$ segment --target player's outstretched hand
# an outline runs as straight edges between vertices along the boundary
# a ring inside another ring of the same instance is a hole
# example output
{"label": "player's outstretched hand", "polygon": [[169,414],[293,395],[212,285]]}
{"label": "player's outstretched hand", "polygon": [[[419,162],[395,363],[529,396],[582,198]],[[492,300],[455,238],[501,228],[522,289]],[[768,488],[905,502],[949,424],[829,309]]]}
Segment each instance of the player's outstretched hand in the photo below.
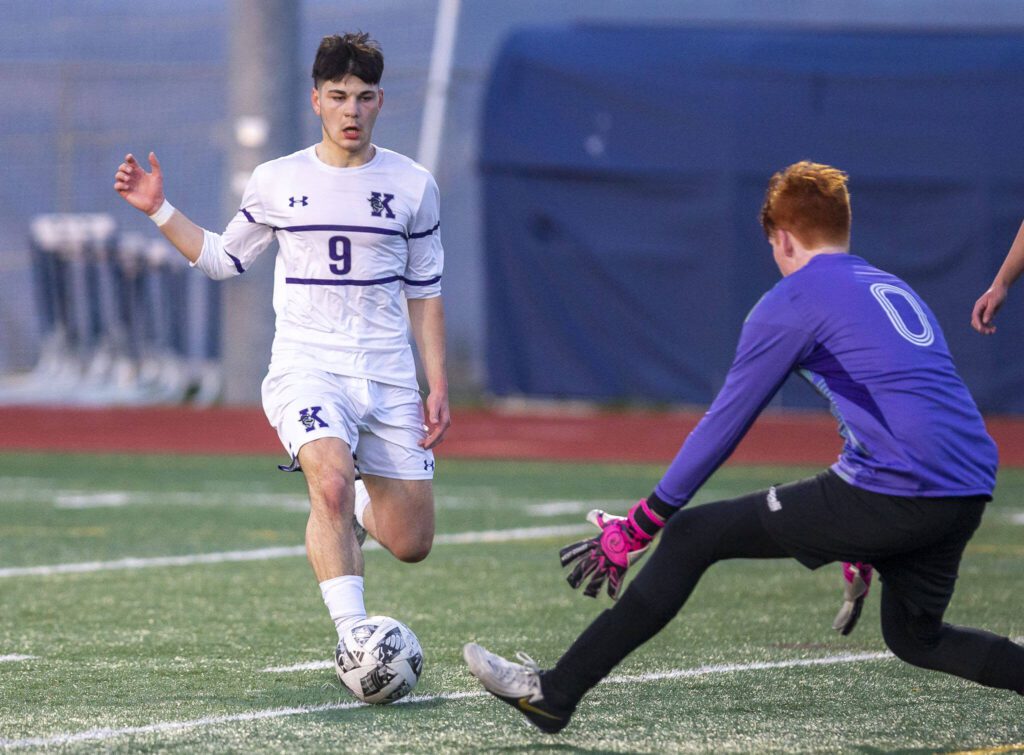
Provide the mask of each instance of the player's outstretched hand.
{"label": "player's outstretched hand", "polygon": [[843,576],[843,603],[833,622],[833,628],[844,636],[849,635],[855,627],[859,619],[865,599],[869,590],[873,573],[873,568],[871,564],[859,562],[851,563],[844,562],[842,566]]}
{"label": "player's outstretched hand", "polygon": [[151,170],[148,174],[132,154],[128,154],[118,168],[115,175],[114,189],[132,206],[150,215],[157,211],[164,202],[163,180],[161,166],[154,152],[150,152],[148,158]]}
{"label": "player's outstretched hand", "polygon": [[[560,550],[560,559],[563,567],[576,563],[566,579],[573,589],[578,588],[585,580],[589,580],[583,592],[588,597],[597,597],[606,582],[608,595],[613,599],[617,598],[626,569],[643,555],[653,538],[633,525],[630,517],[610,515],[600,510],[590,510],[586,519],[602,531],[599,536],[567,545]],[[631,513],[646,502],[640,501],[632,508]]]}
{"label": "player's outstretched hand", "polygon": [[1005,287],[993,285],[976,301],[972,313],[971,324],[974,329],[980,333],[987,335],[993,334],[997,329],[991,322],[1006,298],[1007,292]]}

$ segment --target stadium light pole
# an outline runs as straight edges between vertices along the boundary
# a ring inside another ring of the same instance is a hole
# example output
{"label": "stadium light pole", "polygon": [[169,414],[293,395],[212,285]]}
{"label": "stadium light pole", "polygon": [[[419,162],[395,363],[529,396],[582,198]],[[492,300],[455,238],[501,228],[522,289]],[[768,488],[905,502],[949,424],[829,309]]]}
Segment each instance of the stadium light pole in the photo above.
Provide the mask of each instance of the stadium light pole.
{"label": "stadium light pole", "polygon": [[[227,86],[230,130],[227,152],[225,190],[225,217],[230,218],[238,211],[243,191],[253,169],[262,162],[290,153],[299,148],[298,50],[301,3],[294,0],[231,0],[229,4],[229,58]],[[221,350],[224,375],[224,401],[229,404],[250,404],[260,402],[260,386],[269,361],[274,329],[272,302],[274,248],[272,247],[243,275],[224,283],[221,304]]]}

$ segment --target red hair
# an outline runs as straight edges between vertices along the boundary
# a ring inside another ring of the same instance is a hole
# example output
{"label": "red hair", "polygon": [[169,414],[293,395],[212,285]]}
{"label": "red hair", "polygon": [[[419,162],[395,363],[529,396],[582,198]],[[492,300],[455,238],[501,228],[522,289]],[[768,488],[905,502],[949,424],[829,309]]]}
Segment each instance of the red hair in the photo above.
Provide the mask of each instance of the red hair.
{"label": "red hair", "polygon": [[761,225],[769,239],[777,229],[790,231],[807,249],[829,245],[847,245],[850,237],[851,212],[846,173],[834,167],[802,160],[774,174],[770,180],[760,214]]}

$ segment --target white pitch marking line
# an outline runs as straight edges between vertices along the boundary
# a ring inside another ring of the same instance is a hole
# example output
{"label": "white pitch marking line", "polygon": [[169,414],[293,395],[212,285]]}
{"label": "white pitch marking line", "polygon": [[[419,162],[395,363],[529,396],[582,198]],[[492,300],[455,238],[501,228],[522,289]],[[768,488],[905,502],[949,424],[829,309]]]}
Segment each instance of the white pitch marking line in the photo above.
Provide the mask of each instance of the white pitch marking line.
{"label": "white pitch marking line", "polygon": [[304,671],[321,670],[331,668],[335,665],[333,661],[313,661],[286,666],[274,667],[270,667],[262,669],[262,673],[286,673]]}
{"label": "white pitch marking line", "polygon": [[665,672],[655,672],[637,675],[629,675],[610,677],[604,681],[611,683],[635,683],[685,678],[713,674],[747,671],[851,663],[896,658],[891,652],[877,652],[873,653],[850,653],[818,658],[798,659],[783,661],[770,661],[741,664],[716,664],[687,669],[681,669]]}
{"label": "white pitch marking line", "polygon": [[[282,546],[251,550],[144,558],[131,557],[112,561],[99,561],[25,567],[0,568],[0,578],[28,576],[47,576],[59,574],[82,573],[116,570],[132,570],[144,568],[232,562],[258,561],[290,557],[305,556],[305,546]],[[578,535],[591,529],[584,525],[564,525],[556,526],[520,528],[456,533],[435,536],[435,545],[492,543]],[[382,546],[371,541],[362,546],[364,550],[377,550]]]}
{"label": "white pitch marking line", "polygon": [[[167,722],[119,729],[101,728],[80,732],[22,739],[0,739],[0,748],[39,747],[58,746],[86,741],[104,741],[123,736],[153,733],[171,733],[185,730],[229,723],[271,719],[289,716],[353,709],[367,705],[359,701],[273,709],[232,715],[208,717],[187,721]],[[608,677],[604,683],[632,683],[706,675],[710,674],[834,664],[888,659],[894,657],[889,653],[861,653],[771,662],[758,662],[746,664],[722,664],[650,674]],[[399,701],[395,704],[412,704],[454,700],[487,696],[485,691],[473,691],[414,696]]]}
{"label": "white pitch marking line", "polygon": [[528,514],[532,516],[543,517],[552,517],[567,514],[583,513],[592,509],[622,508],[623,504],[622,500],[592,500],[588,501],[576,500],[558,500],[541,503],[529,504],[525,507]]}
{"label": "white pitch marking line", "polygon": [[[655,672],[639,675],[609,677],[604,682],[609,683],[632,683],[683,678],[711,674],[753,670],[836,664],[893,658],[892,653],[886,652],[870,653],[844,654],[822,658],[796,659],[789,661],[771,661],[742,664],[718,664],[665,672]],[[262,668],[262,673],[284,673],[328,669],[334,667],[334,661],[314,661],[287,666]]]}
{"label": "white pitch marking line", "polygon": [[35,659],[37,656],[18,654],[8,654],[6,655],[0,655],[0,662],[16,662]]}

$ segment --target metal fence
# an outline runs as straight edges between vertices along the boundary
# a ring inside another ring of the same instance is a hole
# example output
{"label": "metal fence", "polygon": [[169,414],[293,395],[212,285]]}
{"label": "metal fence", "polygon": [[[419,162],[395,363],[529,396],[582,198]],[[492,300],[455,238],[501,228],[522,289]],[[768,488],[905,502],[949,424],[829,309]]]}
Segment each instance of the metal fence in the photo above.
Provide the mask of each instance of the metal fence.
{"label": "metal fence", "polygon": [[110,214],[42,214],[31,220],[31,290],[39,325],[38,361],[30,372],[0,379],[0,403],[115,405],[192,402],[203,406],[215,402],[221,393],[222,378],[218,362],[219,320],[216,286],[202,276],[190,275],[179,254],[162,238],[133,232],[118,233],[115,220]]}

